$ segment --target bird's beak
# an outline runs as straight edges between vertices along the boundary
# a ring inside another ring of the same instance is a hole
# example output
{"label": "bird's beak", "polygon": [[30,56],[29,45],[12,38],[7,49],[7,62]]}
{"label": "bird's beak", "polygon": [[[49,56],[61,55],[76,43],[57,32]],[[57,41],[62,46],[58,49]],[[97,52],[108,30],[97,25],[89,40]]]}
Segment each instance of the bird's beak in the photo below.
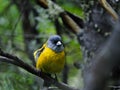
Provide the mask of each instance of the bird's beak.
{"label": "bird's beak", "polygon": [[61,41],[59,41],[55,44],[58,46],[60,46],[62,44]]}

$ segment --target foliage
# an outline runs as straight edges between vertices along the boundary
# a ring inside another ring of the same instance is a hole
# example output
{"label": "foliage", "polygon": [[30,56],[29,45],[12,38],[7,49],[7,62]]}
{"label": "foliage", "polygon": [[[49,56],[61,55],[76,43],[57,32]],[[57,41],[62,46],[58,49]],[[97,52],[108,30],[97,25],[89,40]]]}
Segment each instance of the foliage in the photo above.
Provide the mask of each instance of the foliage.
{"label": "foliage", "polygon": [[[28,56],[26,51],[25,50],[25,45],[23,32],[22,21],[22,16],[16,5],[13,2],[12,4],[12,0],[0,0],[1,5],[0,6],[0,48],[1,48],[5,51],[13,54],[16,55],[26,61],[24,61],[32,65],[32,63]],[[15,66],[0,62],[0,90],[8,90],[9,87],[9,90],[23,90],[21,89],[29,90],[34,89],[35,83],[35,76],[32,75],[18,67],[16,68]],[[76,40],[76,38],[74,38],[74,35],[72,35],[73,39],[68,39],[68,36],[64,35],[63,36],[63,42],[65,43],[67,56],[67,62],[70,68],[69,79],[70,80],[76,79],[77,78],[76,76],[78,72],[78,71],[73,65],[74,62],[77,61],[82,60],[82,55],[80,51],[80,47]],[[40,39],[42,39],[42,42],[46,41],[49,35],[54,34],[56,34],[56,32],[54,24],[52,20],[47,16],[46,12],[44,12],[44,9],[42,9],[36,5],[33,7],[39,12],[39,16],[33,18],[32,15],[30,20],[34,19],[32,20],[36,19],[39,23],[36,27],[39,32],[38,36],[35,37],[38,37]],[[71,2],[67,3],[67,1],[62,1],[57,3],[66,3],[64,4],[60,4],[64,9],[76,14],[79,16],[84,17],[81,9],[73,3]],[[37,47],[35,46],[40,47],[40,45],[33,44],[33,46],[30,46],[35,50],[36,48]],[[70,84],[74,84],[74,82],[71,83],[69,80]]]}

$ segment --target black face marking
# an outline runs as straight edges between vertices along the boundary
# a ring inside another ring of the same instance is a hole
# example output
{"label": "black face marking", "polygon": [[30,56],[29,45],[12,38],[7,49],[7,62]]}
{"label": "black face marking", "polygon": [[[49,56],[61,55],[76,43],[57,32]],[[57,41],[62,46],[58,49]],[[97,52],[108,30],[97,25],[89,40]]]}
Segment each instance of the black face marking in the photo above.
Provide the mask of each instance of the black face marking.
{"label": "black face marking", "polygon": [[53,40],[53,42],[52,40],[53,44],[58,44],[56,43],[60,40]]}

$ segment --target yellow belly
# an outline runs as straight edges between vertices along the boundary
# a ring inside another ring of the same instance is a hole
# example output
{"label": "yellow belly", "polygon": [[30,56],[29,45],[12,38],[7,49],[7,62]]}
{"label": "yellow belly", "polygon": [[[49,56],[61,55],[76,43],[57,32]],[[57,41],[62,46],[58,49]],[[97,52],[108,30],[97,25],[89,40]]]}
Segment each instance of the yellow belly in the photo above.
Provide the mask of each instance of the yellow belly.
{"label": "yellow belly", "polygon": [[49,48],[45,47],[45,48],[41,54],[40,55],[37,61],[36,68],[43,71],[43,72],[48,73],[56,73],[61,72],[64,67],[65,61],[65,52],[63,51],[59,53],[55,53],[54,51]]}

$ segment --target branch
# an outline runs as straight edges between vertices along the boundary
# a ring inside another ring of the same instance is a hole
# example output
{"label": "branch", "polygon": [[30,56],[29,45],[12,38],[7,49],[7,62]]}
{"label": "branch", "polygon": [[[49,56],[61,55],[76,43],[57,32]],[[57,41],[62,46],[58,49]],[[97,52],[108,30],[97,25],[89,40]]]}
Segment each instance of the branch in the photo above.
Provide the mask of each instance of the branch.
{"label": "branch", "polygon": [[[77,16],[73,15],[75,14],[70,13],[67,11],[66,11],[63,9],[58,5],[51,0],[37,0],[37,1],[42,7],[46,9],[50,9],[48,13],[52,16],[54,16],[54,15],[51,15],[51,9],[53,13],[53,9],[55,13],[55,14],[56,15],[61,17],[63,22],[65,25],[66,26],[69,28],[70,28],[70,31],[71,29],[73,33],[77,34],[81,32],[82,32],[82,28],[84,27],[83,24],[84,26],[83,22],[84,23],[82,19]],[[77,17],[78,20],[76,20]],[[52,9],[50,8],[53,7]]]}
{"label": "branch", "polygon": [[116,20],[120,19],[119,18],[118,14],[114,11],[116,10],[113,10],[113,9],[106,0],[100,0],[101,5],[105,8],[110,15]]}
{"label": "branch", "polygon": [[82,30],[74,20],[65,12],[64,12],[60,14],[61,17],[63,22],[67,27],[71,29],[73,33],[77,34],[81,32],[82,32]]}
{"label": "branch", "polygon": [[57,81],[51,77],[47,76],[46,74],[41,72],[34,67],[29,65],[30,64],[28,64],[22,61],[25,61],[20,59],[19,58],[8,53],[3,52],[0,48],[0,60],[1,62],[5,62],[8,63],[13,64],[20,67],[25,70],[28,71],[28,72],[33,74],[41,78],[50,83],[51,83],[57,87],[63,90],[79,90],[77,89],[76,89],[67,85],[68,84],[61,83]]}

